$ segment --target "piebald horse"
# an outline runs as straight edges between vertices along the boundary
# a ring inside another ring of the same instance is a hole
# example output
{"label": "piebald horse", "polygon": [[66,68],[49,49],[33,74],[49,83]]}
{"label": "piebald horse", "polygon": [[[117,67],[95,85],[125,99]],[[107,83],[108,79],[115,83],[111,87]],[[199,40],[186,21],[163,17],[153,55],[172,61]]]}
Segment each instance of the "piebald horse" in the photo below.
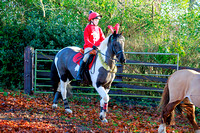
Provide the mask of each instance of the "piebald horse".
{"label": "piebald horse", "polygon": [[[107,122],[106,115],[107,110],[108,112],[108,107],[109,97],[108,93],[110,89],[112,83],[115,77],[116,69],[116,56],[119,61],[122,65],[126,61],[124,51],[124,45],[125,39],[121,34],[117,34],[117,29],[115,32],[113,29],[113,33],[106,38],[105,39],[100,45],[99,51],[98,51],[93,65],[89,71],[90,78],[93,86],[101,97],[100,104],[101,111],[100,112],[100,118],[102,122]],[[57,107],[58,95],[62,94],[62,100],[63,98],[65,108],[65,112],[69,113],[73,113],[69,106],[67,98],[67,93],[69,90],[69,85],[71,81],[71,80],[75,78],[79,69],[79,65],[73,62],[73,57],[80,51],[80,47],[65,47],[56,54],[54,61],[51,68],[51,79],[53,82],[53,86],[54,90],[57,90],[55,94],[53,103],[52,107],[55,108]]]}
{"label": "piebald horse", "polygon": [[189,120],[192,125],[194,130],[196,133],[200,133],[200,128],[199,128],[195,119],[195,106],[200,107],[200,73],[196,71],[187,69],[182,69],[184,70],[179,70],[172,74],[169,78],[166,85],[165,86],[164,90],[160,104],[161,109],[162,107],[161,118],[161,124],[158,129],[158,133],[165,133],[166,131],[166,124],[174,124],[174,109],[179,106],[179,110],[183,110],[187,115],[188,120]]}

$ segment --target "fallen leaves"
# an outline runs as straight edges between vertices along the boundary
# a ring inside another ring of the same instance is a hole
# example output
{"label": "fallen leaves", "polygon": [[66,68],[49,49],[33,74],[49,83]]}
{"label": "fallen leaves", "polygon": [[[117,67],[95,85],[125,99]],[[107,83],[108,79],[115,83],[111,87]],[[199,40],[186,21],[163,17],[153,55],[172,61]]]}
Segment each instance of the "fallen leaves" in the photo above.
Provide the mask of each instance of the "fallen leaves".
{"label": "fallen leaves", "polygon": [[[112,103],[109,106],[109,111],[107,115],[108,123],[102,123],[99,118],[99,103],[95,97],[87,97],[86,100],[82,100],[84,97],[73,96],[76,97],[72,100],[69,99],[69,103],[73,112],[72,114],[65,114],[62,101],[59,102],[59,107],[54,110],[51,108],[53,99],[49,94],[38,94],[33,97],[20,93],[13,92],[6,95],[0,94],[0,132],[6,133],[13,132],[56,132],[60,133],[69,132],[157,132],[159,124],[160,115],[155,108],[149,107],[145,107],[138,105],[130,105],[120,104],[116,105]],[[174,128],[168,127],[167,130],[169,132],[191,132],[192,129],[188,122],[184,127],[182,125],[178,125]],[[178,116],[178,122],[182,124],[185,122],[186,118],[182,118],[181,116]]]}
{"label": "fallen leaves", "polygon": [[59,132],[65,131],[59,128],[56,128],[55,126],[48,123],[42,122],[29,122],[24,120],[14,121],[4,120],[0,120],[0,125],[2,133],[3,132],[12,132],[23,131],[38,132],[38,131],[43,132],[54,131],[58,132],[61,131]]}

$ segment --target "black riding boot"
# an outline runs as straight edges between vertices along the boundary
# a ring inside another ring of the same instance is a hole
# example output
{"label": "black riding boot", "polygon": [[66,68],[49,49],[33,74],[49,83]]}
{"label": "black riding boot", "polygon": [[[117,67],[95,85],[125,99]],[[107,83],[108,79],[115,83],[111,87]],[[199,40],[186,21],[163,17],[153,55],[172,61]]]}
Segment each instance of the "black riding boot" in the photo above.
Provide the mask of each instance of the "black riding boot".
{"label": "black riding boot", "polygon": [[79,70],[77,74],[76,80],[81,81],[83,76],[83,71],[85,67],[85,63],[86,64],[82,59],[80,62],[80,66]]}

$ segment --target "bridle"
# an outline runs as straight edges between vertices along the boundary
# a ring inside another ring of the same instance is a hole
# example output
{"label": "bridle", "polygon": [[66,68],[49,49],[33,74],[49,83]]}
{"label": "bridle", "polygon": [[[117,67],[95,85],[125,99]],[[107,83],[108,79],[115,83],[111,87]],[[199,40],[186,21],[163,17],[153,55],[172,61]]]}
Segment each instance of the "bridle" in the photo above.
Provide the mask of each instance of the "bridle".
{"label": "bridle", "polygon": [[[115,67],[111,69],[107,64],[107,63],[104,62],[103,59],[102,55],[106,57],[110,60],[112,61],[116,61],[117,63],[117,59],[113,59],[110,57],[104,54],[98,49],[97,48],[97,53],[99,58],[101,62],[101,63],[106,70],[112,73],[116,73],[117,72],[117,68],[115,64],[114,66]],[[112,44],[113,40],[117,40],[116,39],[112,39],[113,35],[111,38],[111,49],[117,57],[120,53],[123,53],[123,50],[121,50],[117,52],[115,48],[113,42]]]}
{"label": "bridle", "polygon": [[117,39],[113,39],[112,40],[113,36],[112,34],[111,41],[112,45],[111,46],[112,50],[117,57],[118,57],[119,54],[125,52],[122,50],[120,50],[117,52],[114,46],[113,41]]}
{"label": "bridle", "polygon": [[116,56],[117,56],[121,53],[123,53],[123,50],[121,50],[117,52],[115,48],[114,47],[113,45],[112,48],[112,49]]}

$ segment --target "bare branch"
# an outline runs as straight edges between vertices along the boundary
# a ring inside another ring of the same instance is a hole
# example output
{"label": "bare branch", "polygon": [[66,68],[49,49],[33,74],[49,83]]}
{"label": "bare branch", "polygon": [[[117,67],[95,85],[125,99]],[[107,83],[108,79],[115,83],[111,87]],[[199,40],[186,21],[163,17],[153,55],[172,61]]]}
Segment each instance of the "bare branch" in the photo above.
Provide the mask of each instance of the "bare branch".
{"label": "bare branch", "polygon": [[44,5],[42,1],[43,0],[40,0],[41,5],[42,7],[43,13],[43,17],[45,17],[45,14]]}

